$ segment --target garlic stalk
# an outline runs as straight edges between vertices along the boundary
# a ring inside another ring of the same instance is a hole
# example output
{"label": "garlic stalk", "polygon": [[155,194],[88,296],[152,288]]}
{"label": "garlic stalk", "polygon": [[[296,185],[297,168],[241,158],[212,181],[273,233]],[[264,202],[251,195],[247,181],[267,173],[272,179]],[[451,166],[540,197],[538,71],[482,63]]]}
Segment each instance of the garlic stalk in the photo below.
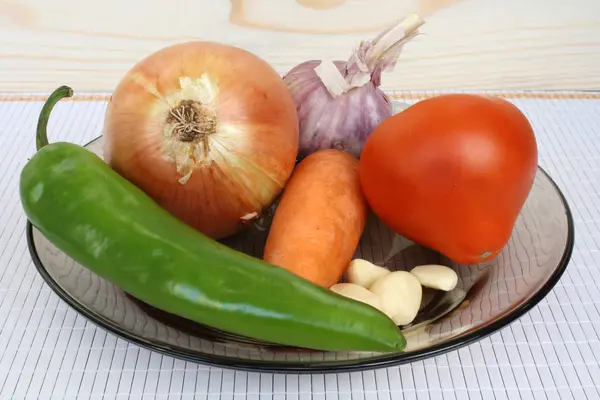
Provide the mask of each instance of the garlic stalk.
{"label": "garlic stalk", "polygon": [[366,139],[373,129],[393,114],[391,102],[380,88],[382,72],[393,69],[405,44],[419,34],[417,29],[425,23],[418,15],[411,15],[383,32],[370,41],[363,41],[353,52],[347,61],[313,60],[302,63],[290,70],[283,78],[296,103],[300,124],[299,156],[304,157],[320,149],[333,148],[344,150],[358,158]]}

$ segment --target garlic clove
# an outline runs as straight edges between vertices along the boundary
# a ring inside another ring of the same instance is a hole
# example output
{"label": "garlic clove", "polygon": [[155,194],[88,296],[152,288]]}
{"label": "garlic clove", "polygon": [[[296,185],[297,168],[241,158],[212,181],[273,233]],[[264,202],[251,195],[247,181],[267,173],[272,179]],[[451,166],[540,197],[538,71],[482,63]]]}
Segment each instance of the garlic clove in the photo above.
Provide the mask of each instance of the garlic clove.
{"label": "garlic clove", "polygon": [[435,265],[422,265],[414,268],[409,272],[414,275],[423,286],[444,291],[450,291],[454,289],[458,282],[458,276],[454,270],[446,266],[433,264]]}
{"label": "garlic clove", "polygon": [[383,312],[382,307],[381,299],[376,295],[371,292],[367,289],[361,286],[355,284],[349,283],[339,283],[331,286],[330,290],[341,295],[367,304]]}
{"label": "garlic clove", "polygon": [[400,310],[398,313],[391,317],[391,318],[396,325],[401,326],[407,325],[411,323],[414,319],[416,317],[412,313],[408,313],[404,310]]}
{"label": "garlic clove", "polygon": [[348,281],[366,288],[370,287],[373,282],[382,276],[383,276],[391,272],[387,269],[376,265],[368,261],[361,259],[355,259],[350,262],[347,272]]}
{"label": "garlic clove", "polygon": [[383,307],[382,311],[399,325],[406,325],[413,321],[417,315],[421,305],[422,295],[422,286],[415,276],[406,271],[395,271],[382,276],[375,281],[369,288],[371,292],[380,297]]}

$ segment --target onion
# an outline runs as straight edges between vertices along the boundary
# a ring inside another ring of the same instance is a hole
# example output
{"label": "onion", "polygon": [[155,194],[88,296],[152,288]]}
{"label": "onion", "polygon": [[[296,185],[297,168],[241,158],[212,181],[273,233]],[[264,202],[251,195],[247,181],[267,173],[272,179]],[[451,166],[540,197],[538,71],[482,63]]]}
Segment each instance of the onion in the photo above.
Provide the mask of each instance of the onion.
{"label": "onion", "polygon": [[292,94],[298,111],[300,130],[299,155],[304,157],[320,149],[337,148],[359,157],[366,139],[373,129],[393,114],[392,105],[385,93],[380,89],[381,73],[393,68],[405,43],[417,35],[417,29],[425,23],[418,15],[411,15],[396,25],[382,32],[372,41],[363,42],[352,54],[348,61],[312,60],[304,62],[291,69],[284,77],[284,81]]}
{"label": "onion", "polygon": [[142,60],[127,72],[116,88],[107,107],[104,130],[104,159],[115,170],[144,191],[170,213],[210,237],[218,239],[232,235],[251,223],[276,199],[289,178],[294,167],[298,149],[298,117],[292,97],[281,78],[271,66],[253,54],[238,48],[213,42],[186,42],[162,49]]}

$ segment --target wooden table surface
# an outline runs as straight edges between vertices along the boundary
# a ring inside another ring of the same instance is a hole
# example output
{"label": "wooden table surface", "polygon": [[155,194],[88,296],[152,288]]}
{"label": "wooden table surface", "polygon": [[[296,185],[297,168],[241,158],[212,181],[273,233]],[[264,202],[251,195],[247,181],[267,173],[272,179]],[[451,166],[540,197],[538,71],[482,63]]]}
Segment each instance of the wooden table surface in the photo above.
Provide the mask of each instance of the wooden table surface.
{"label": "wooden table surface", "polygon": [[346,59],[361,39],[371,39],[382,28],[410,13],[417,12],[427,20],[420,36],[407,45],[395,70],[384,75],[383,88],[401,90],[453,89],[539,89],[590,90],[600,89],[600,0],[250,0],[171,0],[167,1],[117,0],[88,1],[84,0],[0,0],[0,92],[45,92],[66,83],[78,91],[111,91],[124,73],[139,59],[160,48],[176,42],[195,39],[222,41],[245,48],[264,58],[282,73],[303,60],[327,58]]}

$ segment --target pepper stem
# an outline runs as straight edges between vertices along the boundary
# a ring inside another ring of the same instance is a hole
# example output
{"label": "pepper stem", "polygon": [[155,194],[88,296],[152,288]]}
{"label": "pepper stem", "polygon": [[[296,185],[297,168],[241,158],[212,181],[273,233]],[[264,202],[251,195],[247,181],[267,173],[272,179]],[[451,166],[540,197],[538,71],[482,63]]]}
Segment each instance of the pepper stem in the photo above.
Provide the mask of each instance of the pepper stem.
{"label": "pepper stem", "polygon": [[43,147],[49,144],[47,133],[47,126],[50,114],[55,104],[63,98],[73,96],[73,90],[69,87],[63,85],[52,92],[43,106],[39,117],[36,132],[36,148],[38,151]]}

